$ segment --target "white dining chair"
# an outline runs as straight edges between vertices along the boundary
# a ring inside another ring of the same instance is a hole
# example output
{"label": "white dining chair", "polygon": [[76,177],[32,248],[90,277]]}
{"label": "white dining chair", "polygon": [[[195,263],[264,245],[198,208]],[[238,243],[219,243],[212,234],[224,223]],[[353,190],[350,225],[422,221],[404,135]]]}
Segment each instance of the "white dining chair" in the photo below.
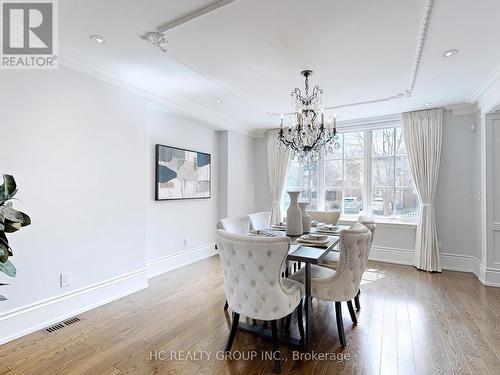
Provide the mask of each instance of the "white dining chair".
{"label": "white dining chair", "polygon": [[248,234],[250,230],[250,219],[248,215],[246,216],[234,217],[230,218],[226,218],[218,220],[216,227],[217,229],[221,229],[227,231],[231,233],[240,234]]}
{"label": "white dining chair", "polygon": [[249,215],[250,223],[250,230],[260,230],[269,229],[271,226],[270,222],[271,218],[271,212],[269,211],[263,211],[265,212],[260,212],[251,214]]}
{"label": "white dining chair", "polygon": [[[230,233],[237,234],[242,234],[244,235],[250,232],[250,216],[241,216],[239,217],[219,219],[216,225],[216,229],[221,229]],[[228,310],[228,304],[227,299],[224,305],[224,310]]]}
{"label": "white dining chair", "polygon": [[[366,266],[371,238],[371,232],[367,227],[360,223],[356,223],[352,228],[341,232],[340,239],[340,253],[339,262],[336,270],[321,266],[311,265],[311,293],[312,297],[328,301],[335,301],[336,318],[339,338],[342,347],[346,347],[346,341],[343,323],[341,302],[346,302],[352,319],[354,324],[357,324],[357,318],[351,301],[358,293],[362,275]],[[305,277],[304,267],[290,277],[292,279],[304,283]]]}
{"label": "white dining chair", "polygon": [[[366,226],[370,231],[372,236],[370,242],[369,246],[368,255],[369,256],[372,247],[373,239],[375,235],[376,225],[373,218],[366,216],[360,215],[358,218],[358,222]],[[323,259],[321,265],[334,269],[336,269],[338,265],[340,255],[338,251],[330,251]],[[360,289],[354,299],[356,310],[360,311],[361,307],[359,298],[360,294]]]}
{"label": "white dining chair", "polygon": [[311,220],[326,224],[337,225],[338,222],[340,217],[340,211],[307,211],[307,213],[311,216]]}
{"label": "white dining chair", "polygon": [[302,283],[282,277],[281,271],[291,244],[290,239],[286,237],[269,237],[247,236],[230,233],[219,229],[216,234],[216,240],[224,273],[224,287],[228,304],[233,312],[233,322],[226,348],[230,352],[238,327],[240,314],[256,320],[271,321],[273,344],[273,358],[275,358],[275,372],[279,374],[281,367],[278,343],[277,320],[289,316],[297,307],[299,331],[302,337],[304,336],[302,320],[302,299],[304,288]]}

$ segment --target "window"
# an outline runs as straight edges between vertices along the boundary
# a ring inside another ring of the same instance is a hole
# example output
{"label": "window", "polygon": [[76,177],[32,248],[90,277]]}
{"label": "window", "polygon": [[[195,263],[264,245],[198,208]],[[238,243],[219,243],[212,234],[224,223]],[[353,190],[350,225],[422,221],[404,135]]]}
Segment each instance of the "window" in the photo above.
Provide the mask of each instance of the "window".
{"label": "window", "polygon": [[289,205],[288,190],[303,190],[299,199],[310,203],[308,210],[340,210],[343,215],[357,215],[362,212],[381,217],[392,217],[407,220],[417,220],[419,212],[419,203],[408,163],[407,155],[401,129],[399,127],[340,133],[338,144],[332,153],[326,155],[316,162],[300,165],[298,161],[292,160],[290,165],[282,201],[283,213]]}

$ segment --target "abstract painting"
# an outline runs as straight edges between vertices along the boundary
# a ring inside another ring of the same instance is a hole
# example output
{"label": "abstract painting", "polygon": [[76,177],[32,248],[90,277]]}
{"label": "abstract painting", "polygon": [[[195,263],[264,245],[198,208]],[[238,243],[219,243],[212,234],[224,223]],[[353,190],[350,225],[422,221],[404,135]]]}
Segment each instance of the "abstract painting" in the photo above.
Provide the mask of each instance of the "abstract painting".
{"label": "abstract painting", "polygon": [[156,145],[156,200],[197,199],[206,198],[210,198],[211,194],[211,155],[206,153],[199,152],[162,145]]}

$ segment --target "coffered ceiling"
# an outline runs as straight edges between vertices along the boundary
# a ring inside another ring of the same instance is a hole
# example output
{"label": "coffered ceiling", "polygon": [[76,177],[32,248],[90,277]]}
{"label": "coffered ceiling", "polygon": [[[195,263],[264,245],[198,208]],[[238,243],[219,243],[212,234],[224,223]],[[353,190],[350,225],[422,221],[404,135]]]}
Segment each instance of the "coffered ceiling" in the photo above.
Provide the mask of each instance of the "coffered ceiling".
{"label": "coffered ceiling", "polygon": [[[140,39],[140,35],[203,6],[211,4],[213,0],[105,0],[65,0],[59,2],[61,63],[124,86],[161,101],[219,128],[229,128],[249,132],[276,126],[279,120],[270,114],[290,111],[290,90],[304,85],[299,72],[304,69],[313,69],[312,83],[320,85],[325,91],[324,101],[330,117],[335,111],[340,121],[376,116],[423,108],[425,102],[433,106],[446,106],[474,102],[500,67],[500,24],[496,19],[500,13],[500,2],[496,0],[343,0],[237,0],[221,8],[167,31],[168,52],[164,53]],[[91,34],[101,34],[107,42],[101,45],[89,40]],[[458,54],[445,59],[442,54],[450,49],[458,49]]]}

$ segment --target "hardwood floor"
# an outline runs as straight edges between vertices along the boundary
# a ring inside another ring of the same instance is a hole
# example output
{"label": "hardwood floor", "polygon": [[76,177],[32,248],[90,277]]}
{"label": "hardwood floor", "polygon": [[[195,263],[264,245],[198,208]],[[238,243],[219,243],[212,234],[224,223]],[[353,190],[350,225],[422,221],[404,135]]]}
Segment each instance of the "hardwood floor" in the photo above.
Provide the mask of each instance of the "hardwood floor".
{"label": "hardwood floor", "polygon": [[[104,375],[129,374],[273,374],[274,364],[271,359],[261,359],[261,352],[271,353],[272,343],[243,332],[237,334],[232,351],[243,351],[243,355],[257,354],[256,358],[247,359],[217,360],[216,355],[224,350],[230,327],[230,314],[225,314],[222,273],[216,256],[150,280],[150,288],[81,315],[82,321],[50,334],[42,330],[0,347],[0,374],[95,374]],[[313,300],[312,349],[314,353],[326,353],[340,360],[310,360],[294,357],[301,353],[282,345],[282,374],[500,374],[500,289],[485,287],[471,274],[446,271],[441,274],[428,274],[409,267],[370,262],[361,287],[361,310],[358,314],[358,326],[352,326],[346,305],[343,309],[347,341],[345,350],[340,347],[336,328],[334,304]],[[170,352],[176,352],[178,358],[170,360]],[[294,316],[292,331],[298,335]]]}

